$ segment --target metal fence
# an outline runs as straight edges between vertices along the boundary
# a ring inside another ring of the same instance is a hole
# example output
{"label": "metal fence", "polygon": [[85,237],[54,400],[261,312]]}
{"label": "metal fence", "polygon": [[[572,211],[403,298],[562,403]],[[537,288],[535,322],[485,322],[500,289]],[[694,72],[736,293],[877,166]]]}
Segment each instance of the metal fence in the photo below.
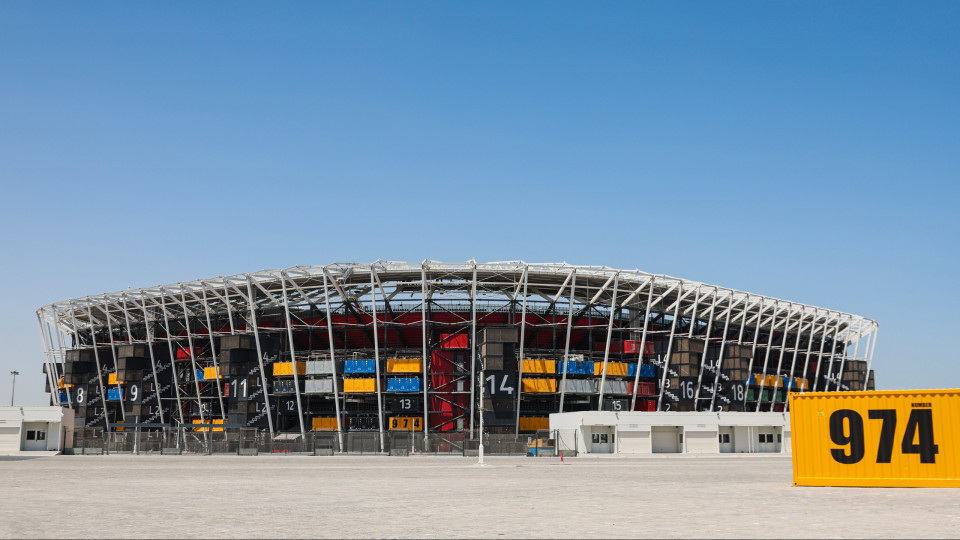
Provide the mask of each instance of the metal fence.
{"label": "metal fence", "polygon": [[[332,455],[339,454],[362,455],[450,455],[473,456],[478,455],[480,442],[468,432],[452,432],[433,433],[393,431],[383,432],[309,432],[303,438],[298,434],[279,434],[274,437],[253,428],[199,428],[191,426],[180,426],[154,429],[125,428],[125,431],[104,432],[103,428],[82,428],[75,431],[73,454],[81,455],[100,454],[223,455]],[[541,431],[534,434],[515,435],[505,434],[485,434],[483,440],[485,455],[508,455],[557,456],[561,450],[569,455],[576,455],[575,434],[567,435],[554,431]]]}

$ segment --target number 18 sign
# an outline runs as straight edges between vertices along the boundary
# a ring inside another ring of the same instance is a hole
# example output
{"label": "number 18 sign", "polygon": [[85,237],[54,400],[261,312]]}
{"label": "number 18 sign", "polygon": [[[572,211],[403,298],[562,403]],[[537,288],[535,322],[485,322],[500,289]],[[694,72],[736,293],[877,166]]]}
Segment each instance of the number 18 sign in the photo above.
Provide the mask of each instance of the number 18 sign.
{"label": "number 18 sign", "polygon": [[790,393],[791,438],[793,454],[794,485],[805,486],[941,487],[960,487],[960,390],[918,390],[904,391]]}

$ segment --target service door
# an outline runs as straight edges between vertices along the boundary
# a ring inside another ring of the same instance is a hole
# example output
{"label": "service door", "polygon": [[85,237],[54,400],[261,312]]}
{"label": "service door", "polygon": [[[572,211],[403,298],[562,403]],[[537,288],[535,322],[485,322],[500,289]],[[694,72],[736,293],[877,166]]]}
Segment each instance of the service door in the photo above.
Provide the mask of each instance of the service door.
{"label": "service door", "polygon": [[649,454],[651,451],[650,432],[646,431],[619,431],[618,436],[619,440],[618,453],[623,454]]}
{"label": "service door", "polygon": [[47,423],[23,423],[22,428],[22,448],[26,451],[43,451],[47,449],[47,442],[46,438],[47,428]]}
{"label": "service door", "polygon": [[652,453],[679,453],[681,448],[680,439],[681,434],[679,427],[655,426],[651,428]]}
{"label": "service door", "polygon": [[686,452],[693,454],[714,454],[718,452],[718,433],[715,431],[685,431],[686,441]]}
{"label": "service door", "polygon": [[718,436],[719,450],[720,453],[730,453],[734,452],[734,446],[733,442],[734,438],[734,430],[728,426],[726,427],[720,427]]}
{"label": "service door", "polygon": [[615,446],[615,436],[613,427],[595,426],[591,430],[591,440],[590,453],[598,454],[609,453],[613,453]]}
{"label": "service door", "polygon": [[758,435],[757,440],[758,444],[757,449],[759,453],[774,453],[779,451],[776,441],[776,436],[772,427],[760,427],[757,431]]}
{"label": "service door", "polygon": [[0,427],[0,454],[15,453],[19,451],[21,447],[20,434],[19,426],[13,427],[6,426],[4,427]]}

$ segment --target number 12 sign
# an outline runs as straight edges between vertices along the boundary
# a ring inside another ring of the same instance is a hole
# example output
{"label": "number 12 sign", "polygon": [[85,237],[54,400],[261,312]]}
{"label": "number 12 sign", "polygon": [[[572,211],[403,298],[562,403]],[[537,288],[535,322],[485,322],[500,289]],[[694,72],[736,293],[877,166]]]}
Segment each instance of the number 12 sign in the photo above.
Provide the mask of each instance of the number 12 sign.
{"label": "number 12 sign", "polygon": [[791,438],[793,453],[794,485],[805,486],[941,487],[960,487],[960,429],[960,390],[919,390],[907,391],[790,393]]}

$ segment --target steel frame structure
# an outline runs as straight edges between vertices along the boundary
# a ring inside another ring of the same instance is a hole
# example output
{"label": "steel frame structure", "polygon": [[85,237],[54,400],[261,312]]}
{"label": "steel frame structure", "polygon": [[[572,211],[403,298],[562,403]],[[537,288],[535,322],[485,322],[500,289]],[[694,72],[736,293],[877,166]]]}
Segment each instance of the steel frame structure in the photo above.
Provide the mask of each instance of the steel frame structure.
{"label": "steel frame structure", "polygon": [[[578,354],[602,353],[598,408],[602,405],[612,341],[639,340],[630,410],[636,406],[641,364],[655,363],[658,369],[657,410],[664,410],[664,397],[675,398],[665,386],[676,337],[699,338],[705,342],[693,401],[698,410],[714,410],[726,345],[748,346],[753,353],[748,371],[762,375],[799,372],[798,359],[802,357],[802,378],[812,377],[812,390],[839,390],[844,367],[852,361],[866,362],[869,378],[879,325],[861,316],[664,275],[605,267],[516,261],[448,263],[426,260],[418,264],[379,260],[372,263],[341,263],[263,271],[84,297],[51,303],[37,310],[48,385],[56,390],[68,348],[93,348],[101,396],[106,396],[108,368],[101,366],[98,350],[129,344],[148,344],[151,370],[156,381],[160,360],[154,357],[155,344],[166,344],[172,363],[176,351],[185,346],[193,370],[199,369],[195,353],[208,342],[212,365],[219,370],[216,340],[228,335],[252,335],[255,341],[268,431],[277,433],[274,397],[269,391],[262,342],[267,336],[285,342],[281,355],[294,364],[314,353],[337,361],[363,348],[376,360],[377,431],[384,433],[384,399],[379,366],[387,348],[417,351],[422,362],[423,434],[432,429],[430,403],[469,395],[469,404],[456,420],[459,428],[476,436],[481,400],[476,399],[482,360],[478,357],[477,332],[496,318],[499,325],[518,326],[520,360],[531,354],[568,361]],[[159,406],[159,422],[185,422],[192,403],[206,426],[204,401],[218,400],[220,420],[227,422],[223,382],[217,378],[215,395],[204,396],[196,376],[192,386],[179,380],[173,368],[174,409],[166,415]],[[469,360],[443,384],[452,388],[440,391],[431,384],[431,356],[441,335],[469,335]],[[309,431],[296,367],[293,372],[297,419],[293,433]],[[339,392],[335,367],[333,387],[337,431],[342,434],[344,395]],[[300,351],[294,333],[317,336],[319,346]],[[566,392],[567,368],[560,373],[559,412],[568,402]],[[651,359],[646,352],[654,340],[666,346]],[[109,429],[113,422],[104,406],[103,425]],[[707,359],[710,347],[719,348],[719,359]],[[518,420],[523,390],[517,387]],[[74,407],[69,390],[63,406]],[[420,343],[412,342],[413,330],[419,330]],[[815,373],[807,374],[812,359],[816,359]],[[754,405],[757,411],[764,405],[762,396]],[[366,347],[355,347],[357,334]],[[825,361],[826,377],[820,376]]]}

